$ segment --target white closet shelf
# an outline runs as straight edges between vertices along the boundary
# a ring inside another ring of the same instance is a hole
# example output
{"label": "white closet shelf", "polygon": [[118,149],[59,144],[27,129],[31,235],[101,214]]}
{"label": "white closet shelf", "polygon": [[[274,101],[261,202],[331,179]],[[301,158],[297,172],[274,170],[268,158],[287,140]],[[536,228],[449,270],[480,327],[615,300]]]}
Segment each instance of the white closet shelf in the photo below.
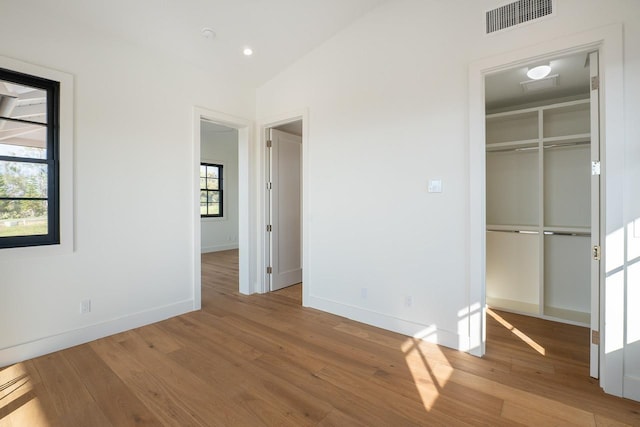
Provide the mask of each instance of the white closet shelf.
{"label": "white closet shelf", "polygon": [[544,317],[553,320],[557,319],[562,321],[566,323],[570,323],[579,326],[583,326],[588,327],[590,323],[590,314],[586,312],[577,311],[554,307],[548,306],[544,306]]}
{"label": "white closet shelf", "polygon": [[515,150],[524,149],[538,149],[539,139],[529,139],[527,140],[513,141],[494,143],[490,143],[486,144],[486,150],[489,151]]}
{"label": "white closet shelf", "polygon": [[486,300],[486,304],[491,308],[495,308],[496,310],[500,310],[514,313],[519,314],[525,314],[529,315],[534,314],[538,314],[539,310],[538,304],[533,304],[520,301],[511,300],[491,297],[487,295]]}
{"label": "white closet shelf", "polygon": [[[586,98],[584,99],[579,99],[579,100],[556,103],[540,107],[541,110],[558,110],[563,109],[574,110],[578,110],[584,107],[588,108],[590,104],[590,98]],[[519,111],[525,111],[524,109]],[[531,110],[530,108],[526,110]]]}
{"label": "white closet shelf", "polygon": [[573,144],[575,145],[583,143],[586,145],[590,144],[590,133],[581,133],[583,134],[568,135],[564,136],[548,137],[543,138],[543,143],[545,147],[556,144],[561,145],[568,145]]}
{"label": "white closet shelf", "polygon": [[577,110],[581,109],[581,106],[587,106],[591,103],[589,98],[577,100],[557,103],[536,107],[532,107],[496,113],[486,114],[486,120],[498,119],[508,117],[523,115],[530,113],[536,113],[539,111],[566,109],[571,110]]}
{"label": "white closet shelf", "polygon": [[537,114],[537,112],[542,108],[538,107],[532,107],[528,108],[510,111],[495,113],[485,115],[487,120],[491,120],[504,118],[508,118],[516,116],[521,116],[533,113]]}
{"label": "white closet shelf", "polygon": [[589,327],[590,321],[590,314],[586,312],[571,310],[548,306],[545,306],[543,314],[539,316],[539,305],[533,304],[518,301],[496,298],[486,296],[486,303],[488,307],[497,310],[517,314],[532,315],[548,320],[557,321],[578,326]]}
{"label": "white closet shelf", "polygon": [[539,231],[539,227],[535,225],[507,225],[487,224],[486,228],[487,231],[508,232],[517,232],[538,233]]}

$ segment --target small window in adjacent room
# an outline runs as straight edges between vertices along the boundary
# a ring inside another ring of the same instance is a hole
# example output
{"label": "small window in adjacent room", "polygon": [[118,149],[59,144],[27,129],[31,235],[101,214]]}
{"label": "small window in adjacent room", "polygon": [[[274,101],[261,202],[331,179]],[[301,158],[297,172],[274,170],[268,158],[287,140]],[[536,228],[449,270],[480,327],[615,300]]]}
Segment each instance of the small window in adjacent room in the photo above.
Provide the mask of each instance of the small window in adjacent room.
{"label": "small window in adjacent room", "polygon": [[201,163],[200,168],[200,209],[201,217],[223,217],[223,166],[219,164]]}
{"label": "small window in adjacent room", "polygon": [[0,68],[0,248],[20,247],[59,244],[60,240],[59,211],[59,100],[60,86],[59,82]]}

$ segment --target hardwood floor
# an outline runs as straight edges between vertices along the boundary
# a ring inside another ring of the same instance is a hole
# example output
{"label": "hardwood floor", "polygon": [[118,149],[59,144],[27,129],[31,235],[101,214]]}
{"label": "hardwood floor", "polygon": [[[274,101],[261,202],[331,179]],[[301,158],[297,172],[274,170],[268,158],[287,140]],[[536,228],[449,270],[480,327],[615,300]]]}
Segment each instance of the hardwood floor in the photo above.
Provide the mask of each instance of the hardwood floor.
{"label": "hardwood floor", "polygon": [[517,425],[640,426],[640,403],[605,395],[588,375],[588,330],[496,311],[488,319],[488,344],[486,357],[481,359],[301,306],[301,285],[265,295],[242,296],[237,293],[237,251],[203,255],[203,310],[0,369],[0,426],[261,426],[356,426],[469,425],[510,426]]}

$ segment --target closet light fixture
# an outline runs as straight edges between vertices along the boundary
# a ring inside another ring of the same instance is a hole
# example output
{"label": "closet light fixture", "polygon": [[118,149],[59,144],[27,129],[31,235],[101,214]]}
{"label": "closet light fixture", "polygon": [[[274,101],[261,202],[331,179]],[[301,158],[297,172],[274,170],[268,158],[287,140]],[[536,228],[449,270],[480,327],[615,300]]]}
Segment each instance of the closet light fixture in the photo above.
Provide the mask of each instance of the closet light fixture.
{"label": "closet light fixture", "polygon": [[551,71],[551,67],[548,65],[541,65],[529,69],[527,72],[527,75],[530,79],[537,80],[541,79],[547,76]]}
{"label": "closet light fixture", "polygon": [[246,56],[250,56],[253,55],[253,50],[249,47],[245,47],[243,50],[243,54]]}

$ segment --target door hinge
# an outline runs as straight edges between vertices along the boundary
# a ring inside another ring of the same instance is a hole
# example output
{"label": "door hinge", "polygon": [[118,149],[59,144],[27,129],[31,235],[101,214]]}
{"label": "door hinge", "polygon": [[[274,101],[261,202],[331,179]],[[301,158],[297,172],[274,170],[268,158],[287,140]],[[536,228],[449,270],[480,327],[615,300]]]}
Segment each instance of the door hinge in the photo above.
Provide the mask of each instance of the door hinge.
{"label": "door hinge", "polygon": [[272,184],[271,182],[267,182],[266,185],[267,190],[271,190],[272,188]]}
{"label": "door hinge", "polygon": [[592,175],[601,175],[601,166],[600,161],[592,161],[591,164],[591,171]]}
{"label": "door hinge", "polygon": [[267,225],[266,227],[266,231],[268,232],[272,232],[272,225]]}
{"label": "door hinge", "polygon": [[272,148],[272,140],[267,140],[266,143],[266,147],[268,148]]}
{"label": "door hinge", "polygon": [[600,345],[600,336],[599,332],[600,331],[592,330],[592,335],[591,340],[592,344],[596,345]]}
{"label": "door hinge", "polygon": [[598,245],[594,245],[592,249],[592,256],[593,260],[599,261],[601,258],[601,247]]}
{"label": "door hinge", "polygon": [[272,267],[270,266],[265,270],[267,270],[267,274],[272,274]]}
{"label": "door hinge", "polygon": [[599,88],[599,76],[595,76],[591,78],[591,90],[598,90]]}

